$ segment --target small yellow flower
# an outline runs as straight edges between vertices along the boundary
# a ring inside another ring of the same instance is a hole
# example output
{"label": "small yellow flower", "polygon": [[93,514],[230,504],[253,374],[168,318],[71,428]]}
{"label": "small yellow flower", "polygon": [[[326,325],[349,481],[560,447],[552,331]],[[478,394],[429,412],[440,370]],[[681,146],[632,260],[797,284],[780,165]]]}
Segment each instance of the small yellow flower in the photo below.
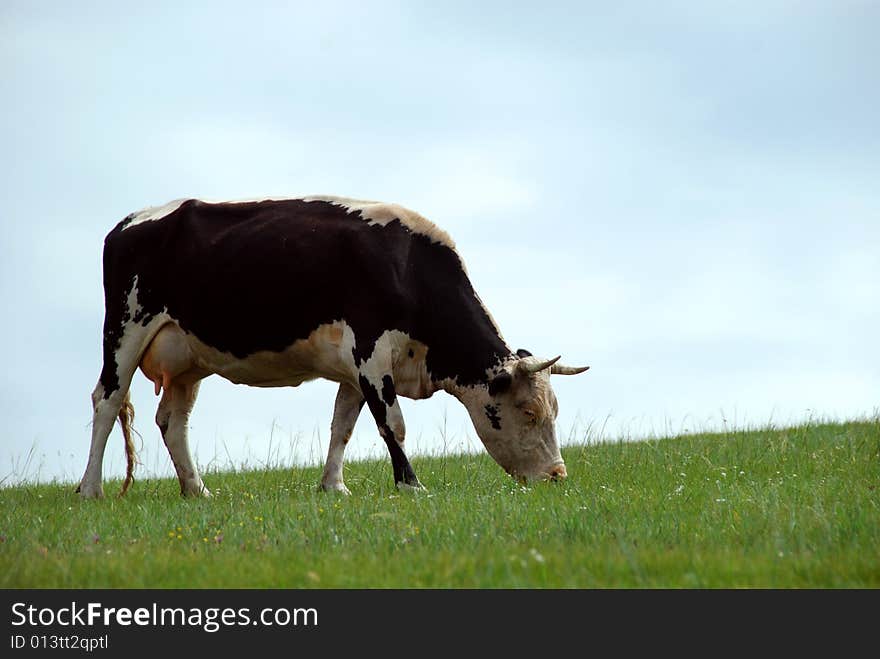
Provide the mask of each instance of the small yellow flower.
{"label": "small yellow flower", "polygon": [[182,535],[181,534],[177,534],[177,536],[176,536],[178,540],[181,540],[182,539]]}

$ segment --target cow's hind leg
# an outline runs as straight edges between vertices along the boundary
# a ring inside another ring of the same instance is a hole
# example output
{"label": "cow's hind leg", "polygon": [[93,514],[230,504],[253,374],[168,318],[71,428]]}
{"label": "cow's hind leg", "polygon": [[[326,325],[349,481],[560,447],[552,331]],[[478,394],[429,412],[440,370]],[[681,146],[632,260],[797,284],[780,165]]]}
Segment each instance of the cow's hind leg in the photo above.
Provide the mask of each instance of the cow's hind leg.
{"label": "cow's hind leg", "polygon": [[120,338],[117,339],[108,335],[105,328],[104,349],[104,366],[97,385],[91,395],[93,414],[91,441],[87,466],[77,491],[85,498],[96,498],[103,497],[102,477],[102,468],[107,439],[128,398],[128,389],[142,353],[157,328],[131,324],[126,326]]}
{"label": "cow's hind leg", "polygon": [[128,381],[125,385],[125,391],[121,388],[116,390],[108,397],[104,398],[105,387],[100,383],[96,386],[91,395],[93,411],[93,417],[91,439],[88,461],[84,474],[76,491],[84,498],[100,498],[104,496],[102,483],[103,473],[102,467],[107,440],[115,422],[123,407],[131,377],[129,376]]}
{"label": "cow's hind leg", "polygon": [[171,382],[164,391],[156,416],[156,420],[178,476],[182,496],[210,496],[210,492],[204,484],[190,453],[187,437],[189,417],[197,396],[200,381],[182,381],[178,379]]}
{"label": "cow's hind leg", "polygon": [[349,440],[359,414],[364,404],[364,398],[362,392],[348,384],[342,383],[339,388],[335,402],[333,419],[331,425],[331,433],[330,444],[321,482],[320,489],[326,491],[338,491],[346,494],[350,493],[343,481],[343,459],[345,448]]}
{"label": "cow's hind leg", "polygon": [[383,376],[379,385],[375,384],[362,374],[359,378],[361,389],[368,406],[375,420],[380,433],[388,448],[391,459],[395,485],[400,490],[425,490],[419,481],[404,451],[405,425],[396,394],[392,377],[387,374]]}

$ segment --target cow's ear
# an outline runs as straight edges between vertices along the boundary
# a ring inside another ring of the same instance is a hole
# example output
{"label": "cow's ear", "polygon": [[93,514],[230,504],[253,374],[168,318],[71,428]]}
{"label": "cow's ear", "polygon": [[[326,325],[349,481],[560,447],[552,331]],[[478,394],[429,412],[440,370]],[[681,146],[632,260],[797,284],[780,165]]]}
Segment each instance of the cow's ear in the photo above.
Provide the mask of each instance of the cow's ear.
{"label": "cow's ear", "polygon": [[523,358],[533,356],[532,353],[524,349],[517,349],[516,354],[519,358]]}
{"label": "cow's ear", "polygon": [[505,370],[496,375],[489,383],[488,387],[488,391],[491,396],[496,396],[506,391],[510,388],[512,381],[512,377],[510,373]]}

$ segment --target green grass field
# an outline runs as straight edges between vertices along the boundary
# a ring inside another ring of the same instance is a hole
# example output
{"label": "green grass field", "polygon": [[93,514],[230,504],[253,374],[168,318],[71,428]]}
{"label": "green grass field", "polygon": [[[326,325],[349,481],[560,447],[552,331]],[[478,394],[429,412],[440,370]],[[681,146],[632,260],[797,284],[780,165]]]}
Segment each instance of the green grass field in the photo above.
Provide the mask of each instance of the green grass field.
{"label": "green grass field", "polygon": [[563,450],[570,477],[566,482],[518,486],[486,455],[414,457],[413,466],[430,492],[399,495],[392,487],[389,460],[350,463],[345,476],[353,497],[317,493],[320,468],[208,473],[204,479],[215,495],[211,500],[180,499],[176,479],[137,481],[124,500],[114,497],[120,482],[105,482],[106,500],[81,502],[70,484],[30,485],[0,489],[0,587],[303,588],[467,587],[488,588],[687,588],[691,587],[880,588],[880,418],[868,421],[698,435],[646,441],[572,446]]}

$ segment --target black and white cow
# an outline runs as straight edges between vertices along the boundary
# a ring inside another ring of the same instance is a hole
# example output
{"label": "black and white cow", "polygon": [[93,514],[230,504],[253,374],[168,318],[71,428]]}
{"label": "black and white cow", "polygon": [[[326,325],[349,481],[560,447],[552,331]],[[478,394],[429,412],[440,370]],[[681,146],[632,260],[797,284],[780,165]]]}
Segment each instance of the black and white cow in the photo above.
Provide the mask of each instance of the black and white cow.
{"label": "black and white cow", "polygon": [[134,454],[130,436],[131,407],[127,391],[138,366],[162,395],[155,418],[175,466],[183,495],[209,495],[187,446],[187,425],[201,379],[215,373],[233,382],[263,387],[294,386],[319,377],[339,383],[332,423],[330,447],[320,487],[348,493],[343,480],[343,452],[361,408],[366,403],[388,448],[397,488],[422,488],[404,452],[405,427],[397,396],[422,399],[442,389],[463,402],[487,451],[509,473],[517,479],[563,478],[567,475],[555,436],[556,399],[550,384],[550,373],[573,374],[586,371],[510,349],[474,290],[450,236],[428,220],[398,205],[328,197],[214,203],[184,199],[129,215],[106,236],[103,257],[105,301],[103,368],[92,396],[94,415],[89,461],[78,490],[84,497],[102,497],[102,463],[107,438],[118,416],[125,436],[129,468],[122,492],[131,484]]}

